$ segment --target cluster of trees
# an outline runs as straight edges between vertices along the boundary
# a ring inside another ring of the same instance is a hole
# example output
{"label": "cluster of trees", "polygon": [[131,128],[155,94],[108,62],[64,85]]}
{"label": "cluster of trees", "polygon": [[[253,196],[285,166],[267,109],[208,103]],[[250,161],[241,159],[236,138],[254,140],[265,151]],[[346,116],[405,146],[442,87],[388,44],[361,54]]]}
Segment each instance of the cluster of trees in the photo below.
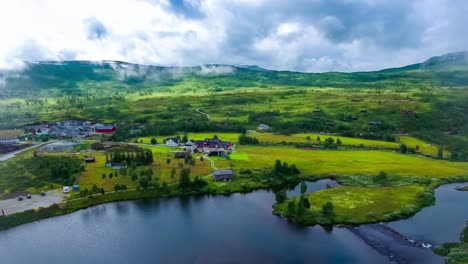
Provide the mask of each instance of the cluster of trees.
{"label": "cluster of trees", "polygon": [[142,149],[135,152],[131,152],[117,151],[110,154],[110,156],[106,154],[106,162],[121,163],[125,163],[128,165],[137,165],[135,166],[149,165],[153,163],[153,155],[151,151],[146,149]]}
{"label": "cluster of trees", "polygon": [[339,144],[340,146],[342,143],[340,139],[338,137],[335,144],[335,142],[333,138],[329,137],[323,142],[323,148],[328,149],[337,149]]}
{"label": "cluster of trees", "polygon": [[31,161],[31,163],[26,163],[25,167],[27,167],[33,171],[37,171],[39,175],[46,176],[43,178],[48,178],[54,182],[63,184],[64,185],[72,185],[77,178],[73,175],[85,169],[80,160],[75,158],[67,157],[52,157],[38,156],[36,155]]}
{"label": "cluster of trees", "polygon": [[273,169],[272,173],[275,175],[295,175],[300,174],[300,170],[297,168],[295,164],[289,165],[285,162],[281,162],[280,160],[276,160]]}
{"label": "cluster of trees", "polygon": [[[246,127],[245,123],[233,120],[216,121],[200,119],[195,121],[195,117],[192,122],[184,122],[187,120],[168,120],[156,121],[152,123],[146,123],[140,136],[170,136],[175,134],[180,131],[189,132],[210,132],[214,131],[225,132],[231,132],[246,133]],[[111,140],[120,142],[131,138],[135,136],[130,134],[130,130],[140,125],[142,123],[137,123],[133,124],[121,124],[115,134],[111,138]],[[146,118],[145,120],[141,120],[141,122],[147,122]]]}
{"label": "cluster of trees", "polygon": [[290,215],[294,215],[300,217],[304,216],[304,215],[310,208],[310,203],[307,197],[303,195],[301,195],[297,203],[293,200],[289,201],[287,205],[287,213]]}
{"label": "cluster of trees", "polygon": [[85,197],[91,195],[101,194],[101,195],[105,194],[105,190],[101,187],[100,189],[95,183],[89,191],[87,188],[82,189],[79,194],[81,198],[82,197]]}
{"label": "cluster of trees", "polygon": [[404,154],[409,153],[416,153],[417,149],[419,149],[418,145],[417,147],[409,147],[405,144],[400,144],[399,148],[400,152]]}
{"label": "cluster of trees", "polygon": [[127,186],[124,184],[118,184],[118,183],[114,185],[114,191],[116,192],[121,191],[125,191],[127,190]]}
{"label": "cluster of trees", "polygon": [[259,140],[255,137],[248,136],[245,134],[241,134],[239,137],[239,144],[246,145],[248,145],[259,144]]}
{"label": "cluster of trees", "polygon": [[189,168],[184,168],[180,171],[179,188],[184,190],[193,189],[198,189],[202,188],[207,185],[207,183],[203,178],[197,177],[196,177],[192,180],[191,181],[190,174],[191,172]]}

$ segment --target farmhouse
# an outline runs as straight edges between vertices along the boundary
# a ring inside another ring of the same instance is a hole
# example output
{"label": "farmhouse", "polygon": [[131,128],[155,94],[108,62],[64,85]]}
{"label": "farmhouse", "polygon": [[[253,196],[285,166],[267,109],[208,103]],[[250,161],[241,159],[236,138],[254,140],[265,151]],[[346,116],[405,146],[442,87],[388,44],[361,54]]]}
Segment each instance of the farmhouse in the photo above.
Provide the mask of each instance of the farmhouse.
{"label": "farmhouse", "polygon": [[100,133],[115,133],[116,131],[116,127],[113,125],[103,125],[101,126],[96,126],[95,131],[95,132]]}
{"label": "farmhouse", "polygon": [[198,148],[222,148],[226,150],[231,148],[231,143],[227,141],[223,141],[221,140],[216,136],[215,136],[211,139],[212,138],[207,138],[204,140],[198,140],[194,142]]}
{"label": "farmhouse", "polygon": [[181,137],[176,137],[172,138],[169,138],[165,139],[165,142],[166,146],[173,147],[179,146],[181,141],[180,138]]}
{"label": "farmhouse", "polygon": [[231,169],[227,169],[225,170],[215,170],[212,175],[213,175],[213,179],[215,182],[222,181],[229,181],[233,179],[234,178],[234,174],[232,170]]}

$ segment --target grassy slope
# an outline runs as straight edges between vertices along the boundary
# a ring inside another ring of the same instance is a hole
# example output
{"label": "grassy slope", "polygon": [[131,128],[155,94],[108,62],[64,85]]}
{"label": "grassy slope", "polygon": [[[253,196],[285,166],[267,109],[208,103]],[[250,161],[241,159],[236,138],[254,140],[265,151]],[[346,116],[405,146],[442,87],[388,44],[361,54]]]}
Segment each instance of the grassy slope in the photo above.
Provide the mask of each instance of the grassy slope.
{"label": "grassy slope", "polygon": [[244,154],[248,155],[248,160],[232,160],[233,167],[237,169],[252,169],[260,167],[267,167],[272,166],[273,161],[277,159],[288,162],[290,164],[296,164],[305,175],[318,175],[322,176],[331,175],[377,175],[380,171],[384,171],[392,175],[401,176],[413,176],[433,178],[441,178],[459,176],[467,176],[468,167],[468,163],[437,160],[415,155],[404,155],[388,151],[348,150],[341,151],[327,150],[303,150],[290,147],[280,147],[274,146],[270,147],[256,146],[240,146],[237,150],[240,154]]}
{"label": "grassy slope", "polygon": [[[317,137],[323,142],[327,138],[332,138],[335,142],[338,138],[342,141],[342,145],[345,146],[360,147],[361,145],[367,148],[394,149],[399,149],[400,144],[405,144],[409,147],[415,148],[417,145],[419,148],[419,152],[423,154],[435,156],[438,150],[438,147],[416,138],[408,136],[399,136],[399,142],[389,142],[377,140],[373,140],[330,135],[313,133],[301,133],[289,135],[267,133],[249,132],[248,136],[256,137],[260,142],[262,144],[297,143],[310,144],[319,144]],[[206,138],[212,138],[215,134],[222,140],[237,143],[240,133],[214,132],[204,133],[195,133],[187,133],[188,139],[198,140],[202,140]],[[140,137],[130,140],[143,143],[150,144],[152,138],[156,139],[158,144],[162,144],[165,138],[168,138],[172,136],[149,136],[145,137]],[[182,137],[184,133],[177,134]],[[307,139],[308,136],[311,140]]]}

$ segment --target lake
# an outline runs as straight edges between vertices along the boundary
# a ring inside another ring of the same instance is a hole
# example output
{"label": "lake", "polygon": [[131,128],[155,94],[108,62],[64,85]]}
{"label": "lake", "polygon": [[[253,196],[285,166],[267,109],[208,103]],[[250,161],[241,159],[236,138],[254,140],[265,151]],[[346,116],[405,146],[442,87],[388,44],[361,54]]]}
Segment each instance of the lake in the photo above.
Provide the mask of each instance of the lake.
{"label": "lake", "polygon": [[[330,232],[319,226],[305,227],[292,223],[285,219],[272,215],[273,192],[263,190],[247,194],[235,194],[228,196],[209,196],[110,203],[93,207],[70,214],[20,226],[15,228],[0,232],[0,259],[9,263],[260,263],[389,263],[387,257],[383,256],[346,228],[334,228]],[[454,190],[449,184],[436,190],[438,202],[436,206],[427,208],[411,219],[388,224],[403,234],[438,242],[459,233],[467,216],[455,210],[437,209],[456,203],[459,208],[468,195]],[[328,180],[323,180],[313,183],[308,183],[308,191],[323,189],[328,184],[335,186],[335,182]],[[434,255],[427,249],[431,261],[425,262],[443,263],[443,259]],[[440,232],[434,232],[434,227],[429,223],[441,223],[442,227]],[[290,195],[299,193],[297,187]],[[443,226],[445,220],[448,226]]]}

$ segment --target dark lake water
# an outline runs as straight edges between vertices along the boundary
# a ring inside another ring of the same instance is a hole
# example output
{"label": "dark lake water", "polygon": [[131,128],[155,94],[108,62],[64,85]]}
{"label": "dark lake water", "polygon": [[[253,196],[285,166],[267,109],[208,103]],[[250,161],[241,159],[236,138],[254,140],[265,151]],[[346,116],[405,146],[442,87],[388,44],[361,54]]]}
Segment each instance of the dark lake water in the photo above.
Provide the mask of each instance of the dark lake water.
{"label": "dark lake water", "polygon": [[[179,199],[120,202],[96,206],[67,215],[24,225],[8,230],[0,232],[0,263],[388,263],[387,257],[381,255],[346,228],[335,228],[330,232],[319,226],[311,227],[303,227],[271,214],[274,194],[268,191],[259,191],[248,194],[234,194],[230,196],[196,197]],[[398,231],[406,232],[410,235],[420,236],[432,241],[445,240],[445,231],[454,235],[460,232],[463,220],[459,214],[452,215],[446,211],[434,211],[428,213],[424,211],[420,214],[430,214],[428,219],[399,221],[393,224]],[[443,191],[437,195],[441,201],[461,202],[460,197],[466,201],[466,194],[451,196],[456,191]],[[309,191],[325,188],[326,184],[334,185],[333,181],[323,180],[315,183],[309,183]],[[447,224],[440,233],[432,233],[435,228],[420,224],[426,221]],[[433,260],[437,263],[443,260],[434,256]],[[298,194],[298,188],[289,194]],[[418,213],[414,219],[420,218]]]}

